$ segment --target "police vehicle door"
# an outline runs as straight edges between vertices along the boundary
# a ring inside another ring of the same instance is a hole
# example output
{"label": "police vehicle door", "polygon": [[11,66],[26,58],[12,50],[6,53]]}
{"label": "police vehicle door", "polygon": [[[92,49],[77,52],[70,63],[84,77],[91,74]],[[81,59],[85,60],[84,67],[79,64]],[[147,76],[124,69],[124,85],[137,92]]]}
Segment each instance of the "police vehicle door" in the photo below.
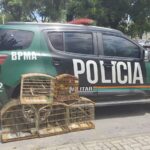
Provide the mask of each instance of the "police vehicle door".
{"label": "police vehicle door", "polygon": [[130,40],[125,37],[123,37],[116,35],[107,34],[103,33],[102,36],[99,33],[99,47],[104,47],[99,50],[100,59],[99,64],[100,65],[101,79],[99,83],[99,86],[96,86],[96,90],[97,90],[99,94],[111,94],[114,96],[118,96],[122,97],[127,96],[129,99],[129,96],[144,96],[144,90],[145,72],[145,68],[143,58],[143,52],[140,48],[140,47]]}
{"label": "police vehicle door", "polygon": [[53,65],[54,65],[56,69],[58,74],[60,74],[65,73],[75,75],[78,79],[79,77],[79,85],[80,95],[89,96],[97,96],[97,92],[93,91],[93,89],[91,85],[96,83],[95,80],[95,73],[98,79],[98,77],[97,70],[95,70],[97,59],[97,42],[96,33],[95,33],[88,31],[67,31],[67,28],[66,30],[59,32],[48,32],[49,44],[51,49],[52,55]]}

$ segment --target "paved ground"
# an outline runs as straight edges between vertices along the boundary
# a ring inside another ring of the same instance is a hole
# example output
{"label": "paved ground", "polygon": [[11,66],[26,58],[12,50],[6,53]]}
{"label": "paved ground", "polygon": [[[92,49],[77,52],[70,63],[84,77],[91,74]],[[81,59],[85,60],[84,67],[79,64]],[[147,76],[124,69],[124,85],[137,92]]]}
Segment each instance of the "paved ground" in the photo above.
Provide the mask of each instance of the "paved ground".
{"label": "paved ground", "polygon": [[146,150],[144,149],[150,150],[150,105],[134,105],[130,106],[122,106],[102,108],[96,108],[96,118],[95,122],[96,128],[91,130],[76,132],[60,135],[50,137],[33,139],[29,140],[20,141],[3,144],[0,143],[0,150],[57,150],[55,149],[62,150],[99,150],[103,149],[104,150],[123,150],[121,149],[130,150],[139,150],[137,149]]}
{"label": "paved ground", "polygon": [[50,148],[44,148],[40,150],[150,150],[150,134],[146,134],[144,135],[138,135],[130,137],[124,137],[108,139],[99,140],[87,142],[85,142],[74,144],[69,144],[61,146]]}

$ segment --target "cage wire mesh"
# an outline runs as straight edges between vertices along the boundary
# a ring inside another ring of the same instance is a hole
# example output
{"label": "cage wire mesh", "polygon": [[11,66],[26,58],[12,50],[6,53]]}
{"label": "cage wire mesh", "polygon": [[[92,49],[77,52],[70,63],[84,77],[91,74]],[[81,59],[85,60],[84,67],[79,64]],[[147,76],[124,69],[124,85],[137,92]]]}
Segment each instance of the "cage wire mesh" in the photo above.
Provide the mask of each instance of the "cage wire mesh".
{"label": "cage wire mesh", "polygon": [[54,84],[54,78],[48,75],[43,74],[39,74],[31,73],[33,74],[28,74],[22,75],[21,82],[21,91],[20,98],[21,104],[48,104],[53,102]]}
{"label": "cage wire mesh", "polygon": [[[53,103],[53,104],[49,109],[51,110],[49,114],[48,114],[46,119],[44,121],[40,122],[39,134],[42,138],[42,136],[46,136],[60,134],[68,132],[67,123],[68,120],[67,115],[67,105],[66,105],[63,103]],[[41,115],[40,116],[41,118]]]}
{"label": "cage wire mesh", "polygon": [[94,119],[94,114],[95,110],[94,103],[90,100],[86,98],[82,97],[81,98],[77,100],[73,103],[69,105],[69,123],[68,127],[70,131],[78,130],[91,129],[95,127],[93,123],[92,122]]}
{"label": "cage wire mesh", "polygon": [[55,101],[63,102],[65,101],[69,101],[77,99],[79,99],[78,89],[79,85],[78,79],[75,77],[71,75],[66,74],[62,74],[57,76],[56,75],[55,82],[54,91],[54,95]]}
{"label": "cage wire mesh", "polygon": [[[12,105],[8,105],[10,106],[6,108],[5,111],[1,112],[1,138],[2,142],[5,142],[12,141],[19,138],[20,139],[24,139],[30,138],[37,137],[35,130],[35,124],[34,122],[30,122],[25,119],[22,109],[22,105],[18,104],[17,100],[12,100],[11,104],[13,102],[15,103]],[[33,117],[32,115],[31,117]]]}
{"label": "cage wire mesh", "polygon": [[57,76],[55,79],[50,76],[41,74],[28,74],[22,76],[21,83],[21,91],[20,100],[13,100],[8,103],[2,108],[1,113],[1,124],[2,132],[1,136],[2,142],[14,141],[15,140],[25,139],[37,137],[49,136],[68,132],[77,131],[94,128],[93,119],[94,121],[94,103],[90,100],[86,98],[79,97],[78,92],[78,80],[73,76],[65,74]]}

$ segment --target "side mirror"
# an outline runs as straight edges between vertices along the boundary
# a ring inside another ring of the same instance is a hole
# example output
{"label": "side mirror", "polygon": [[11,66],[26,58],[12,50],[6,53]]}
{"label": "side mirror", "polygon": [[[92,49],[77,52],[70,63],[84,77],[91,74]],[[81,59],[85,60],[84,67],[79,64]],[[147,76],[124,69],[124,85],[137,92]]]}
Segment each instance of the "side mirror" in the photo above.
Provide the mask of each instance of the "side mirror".
{"label": "side mirror", "polygon": [[144,60],[146,61],[150,61],[150,51],[148,50],[144,50]]}

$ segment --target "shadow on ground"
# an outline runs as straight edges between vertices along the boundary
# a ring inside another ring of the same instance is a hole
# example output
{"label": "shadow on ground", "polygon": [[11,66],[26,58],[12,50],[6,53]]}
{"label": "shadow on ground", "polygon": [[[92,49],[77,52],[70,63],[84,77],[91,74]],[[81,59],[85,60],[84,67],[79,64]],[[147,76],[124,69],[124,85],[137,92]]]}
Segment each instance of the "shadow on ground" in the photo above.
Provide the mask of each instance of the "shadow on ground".
{"label": "shadow on ground", "polygon": [[131,105],[126,105],[114,106],[100,107],[96,107],[95,112],[95,118],[96,120],[101,119],[116,118],[120,117],[120,118],[124,117],[137,116],[142,116],[146,114],[146,113],[150,113],[150,104],[137,104],[139,105],[131,104],[133,105],[129,104]]}

